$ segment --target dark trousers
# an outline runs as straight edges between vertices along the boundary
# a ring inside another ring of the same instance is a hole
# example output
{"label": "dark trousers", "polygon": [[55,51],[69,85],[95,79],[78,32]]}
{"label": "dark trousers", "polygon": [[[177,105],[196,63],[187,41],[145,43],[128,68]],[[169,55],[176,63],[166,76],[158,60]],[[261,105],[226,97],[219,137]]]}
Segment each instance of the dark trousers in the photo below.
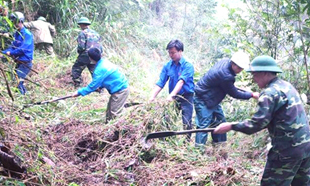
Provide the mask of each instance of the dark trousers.
{"label": "dark trousers", "polygon": [[76,61],[72,67],[72,79],[76,87],[77,86],[81,86],[82,82],[82,80],[81,75],[83,70],[87,67],[89,71],[91,74],[92,75],[96,66],[96,64],[91,64],[91,62],[88,56],[89,55],[79,55]]}
{"label": "dark trousers", "polygon": [[[176,104],[178,111],[181,111],[182,113],[182,118],[183,128],[184,130],[188,130],[192,129],[192,124],[193,106],[193,94],[189,93],[191,94],[187,94],[180,96],[176,96]],[[188,134],[187,136],[187,140],[189,141],[191,136],[191,134]]]}
{"label": "dark trousers", "polygon": [[[196,123],[197,129],[204,129],[209,127],[213,128],[217,126],[221,123],[226,121],[221,105],[217,105],[212,108],[208,108],[205,104],[203,100],[196,96],[194,96],[194,102],[196,114]],[[195,141],[196,145],[205,145],[208,137],[208,133],[201,132],[197,132],[199,133],[196,133],[196,137]],[[224,134],[215,134],[211,133],[212,138],[214,143],[221,142],[225,142],[227,139],[226,133]]]}
{"label": "dark trousers", "polygon": [[27,90],[24,86],[24,80],[28,74],[31,70],[32,66],[33,66],[32,61],[28,62],[24,62],[20,61],[19,63],[18,61],[15,69],[17,75],[19,79],[19,84],[17,88],[19,89],[20,93],[24,95],[27,91]]}

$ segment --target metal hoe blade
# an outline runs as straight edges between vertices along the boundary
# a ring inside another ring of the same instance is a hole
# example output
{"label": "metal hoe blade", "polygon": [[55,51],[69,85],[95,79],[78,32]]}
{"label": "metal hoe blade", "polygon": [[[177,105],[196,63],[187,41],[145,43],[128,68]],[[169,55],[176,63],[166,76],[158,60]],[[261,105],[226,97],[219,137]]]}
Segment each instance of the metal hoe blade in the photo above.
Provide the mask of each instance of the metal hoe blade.
{"label": "metal hoe blade", "polygon": [[167,131],[151,133],[148,134],[145,139],[145,142],[147,142],[147,140],[157,138],[170,137],[168,136],[180,135],[193,133],[202,132],[210,132],[214,131],[214,128],[207,128],[205,129],[190,130],[178,131]]}

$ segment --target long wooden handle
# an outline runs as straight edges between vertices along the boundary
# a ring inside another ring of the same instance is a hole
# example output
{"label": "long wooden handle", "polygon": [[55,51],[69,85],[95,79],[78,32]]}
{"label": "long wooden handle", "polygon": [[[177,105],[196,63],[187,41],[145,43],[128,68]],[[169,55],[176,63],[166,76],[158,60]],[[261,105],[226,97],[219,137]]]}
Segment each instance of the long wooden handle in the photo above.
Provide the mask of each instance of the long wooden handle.
{"label": "long wooden handle", "polygon": [[160,138],[172,136],[177,135],[187,134],[201,132],[210,132],[214,131],[214,128],[208,128],[204,129],[191,130],[177,131],[168,131],[158,132],[150,133],[146,136],[145,141],[147,141],[149,139]]}
{"label": "long wooden handle", "polygon": [[41,102],[41,104],[50,103],[55,102],[61,100],[67,99],[73,97],[72,95],[68,95],[70,96],[66,96],[58,98],[51,100]]}
{"label": "long wooden handle", "polygon": [[204,129],[202,129],[188,130],[174,132],[177,134],[175,135],[184,134],[194,133],[201,132],[213,132],[215,128],[208,128]]}
{"label": "long wooden handle", "polygon": [[70,96],[66,96],[58,98],[51,100],[39,102],[31,103],[33,104],[24,105],[22,109],[26,108],[31,106],[44,104],[49,103],[55,102],[61,100],[62,100],[73,97],[72,95],[68,95]]}

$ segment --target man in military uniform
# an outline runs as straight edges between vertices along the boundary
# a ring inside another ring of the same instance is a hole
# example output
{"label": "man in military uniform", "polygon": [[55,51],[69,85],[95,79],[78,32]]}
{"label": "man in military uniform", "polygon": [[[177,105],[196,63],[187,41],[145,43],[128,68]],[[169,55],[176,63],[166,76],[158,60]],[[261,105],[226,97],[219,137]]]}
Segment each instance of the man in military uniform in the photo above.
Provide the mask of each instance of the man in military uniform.
{"label": "man in military uniform", "polygon": [[102,52],[103,51],[101,43],[101,38],[99,34],[95,31],[89,28],[89,25],[92,23],[85,17],[81,17],[78,22],[78,24],[81,28],[81,32],[79,33],[77,41],[78,43],[77,51],[79,55],[75,63],[72,68],[72,79],[76,88],[81,86],[82,81],[81,74],[83,70],[87,67],[92,75],[95,68],[96,64],[97,63],[91,62],[87,53],[89,49],[93,47],[97,48]]}
{"label": "man in military uniform", "polygon": [[261,93],[258,102],[258,110],[250,120],[246,120],[235,124],[229,123],[224,123],[218,126],[213,133],[224,133],[233,130],[248,134],[252,134],[267,128],[271,138],[272,147],[269,152],[265,169],[261,181],[261,186],[306,186],[310,185],[310,135],[309,124],[306,113],[299,94],[291,84],[277,77],[277,73],[283,72],[277,65],[274,59],[268,56],[257,56],[252,62],[249,69],[247,71],[252,73],[254,82],[256,82],[260,89],[264,89]]}
{"label": "man in military uniform", "polygon": [[56,31],[55,27],[48,22],[46,20],[44,17],[40,16],[36,21],[26,22],[25,21],[24,26],[30,30],[33,33],[34,37],[35,47],[40,50],[45,50],[45,52],[53,57],[55,56],[55,55],[53,47],[53,37],[56,35]]}

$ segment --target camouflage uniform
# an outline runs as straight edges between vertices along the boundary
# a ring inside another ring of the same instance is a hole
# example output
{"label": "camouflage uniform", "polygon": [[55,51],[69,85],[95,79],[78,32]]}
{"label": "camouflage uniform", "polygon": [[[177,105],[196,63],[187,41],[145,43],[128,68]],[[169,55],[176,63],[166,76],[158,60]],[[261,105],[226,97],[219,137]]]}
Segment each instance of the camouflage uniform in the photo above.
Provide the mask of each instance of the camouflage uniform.
{"label": "camouflage uniform", "polygon": [[87,54],[87,52],[90,48],[95,47],[99,48],[102,53],[102,45],[100,44],[101,40],[101,38],[99,34],[95,31],[91,29],[87,28],[88,29],[85,29],[80,32],[77,40],[78,44],[77,51],[79,55],[75,63],[72,68],[72,79],[76,87],[80,86],[82,82],[81,75],[82,71],[87,67],[92,75],[96,65],[96,63],[92,64]]}
{"label": "camouflage uniform", "polygon": [[291,186],[303,186],[310,185],[310,134],[309,125],[305,111],[299,95],[295,88],[289,83],[276,77],[269,84],[265,90],[260,95],[258,106],[258,110],[252,118],[251,120],[244,121],[232,126],[233,130],[242,132],[248,134],[253,134],[267,127],[272,141],[272,147],[269,152],[263,176],[261,181],[261,185],[266,186]]}

